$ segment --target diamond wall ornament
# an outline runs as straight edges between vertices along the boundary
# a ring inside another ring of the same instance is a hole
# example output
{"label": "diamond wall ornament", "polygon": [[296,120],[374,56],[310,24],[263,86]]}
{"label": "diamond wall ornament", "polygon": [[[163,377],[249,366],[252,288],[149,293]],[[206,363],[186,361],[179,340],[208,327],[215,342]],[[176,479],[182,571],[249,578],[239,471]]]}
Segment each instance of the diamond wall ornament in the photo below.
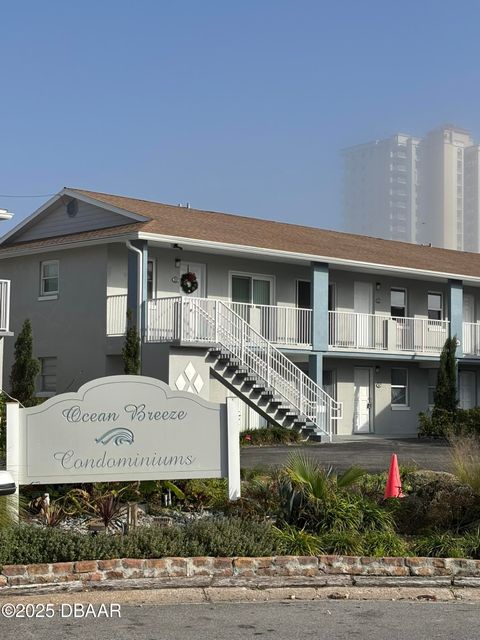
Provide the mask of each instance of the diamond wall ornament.
{"label": "diamond wall ornament", "polygon": [[193,365],[190,361],[185,369],[184,373],[189,381],[191,382],[196,373],[195,367]]}
{"label": "diamond wall ornament", "polygon": [[195,388],[197,393],[200,393],[204,385],[204,384],[203,380],[199,374],[198,374],[193,384],[193,385]]}
{"label": "diamond wall ornament", "polygon": [[176,388],[181,391],[183,391],[187,383],[185,379],[182,374],[180,374],[177,379],[175,383]]}
{"label": "diamond wall ornament", "polygon": [[191,360],[187,365],[182,373],[180,373],[175,382],[175,385],[178,390],[195,394],[199,394],[205,385],[205,383],[200,374],[198,374]]}

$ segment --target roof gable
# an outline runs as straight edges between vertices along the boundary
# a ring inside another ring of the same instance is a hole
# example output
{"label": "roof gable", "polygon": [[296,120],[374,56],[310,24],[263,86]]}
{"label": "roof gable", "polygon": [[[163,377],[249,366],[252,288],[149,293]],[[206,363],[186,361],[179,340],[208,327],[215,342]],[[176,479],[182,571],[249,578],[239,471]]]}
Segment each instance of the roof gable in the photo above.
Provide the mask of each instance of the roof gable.
{"label": "roof gable", "polygon": [[65,190],[58,195],[17,226],[2,239],[2,246],[28,242],[108,228],[123,226],[135,222],[148,220],[144,216],[112,207],[106,203],[96,202],[87,197],[77,194],[70,193],[70,190]]}

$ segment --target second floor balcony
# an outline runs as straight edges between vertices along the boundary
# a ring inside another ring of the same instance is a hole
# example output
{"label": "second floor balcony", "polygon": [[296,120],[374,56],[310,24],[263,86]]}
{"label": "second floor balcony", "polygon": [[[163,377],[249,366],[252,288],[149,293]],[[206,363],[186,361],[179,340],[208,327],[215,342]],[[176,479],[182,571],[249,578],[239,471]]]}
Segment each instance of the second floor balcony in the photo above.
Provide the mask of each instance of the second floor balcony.
{"label": "second floor balcony", "polygon": [[445,320],[433,320],[425,318],[411,317],[397,317],[375,314],[358,313],[346,311],[329,311],[329,348],[340,351],[344,350],[418,353],[419,354],[440,353],[449,334],[449,322]]}
{"label": "second floor balcony", "polygon": [[[380,353],[404,353],[424,355],[439,355],[449,333],[449,321],[414,317],[393,317],[385,315],[360,313],[348,311],[328,311],[328,344],[331,351],[348,351]],[[224,301],[231,309],[274,345],[280,348],[306,350],[312,349],[312,325],[313,313],[311,309],[283,306],[249,304]],[[189,299],[198,301],[203,299],[177,296],[153,299],[147,302],[145,338],[147,342],[165,342],[181,340],[184,328],[188,320]],[[123,336],[126,329],[127,295],[117,295],[107,297],[107,336]],[[474,325],[471,329],[464,329],[465,352],[480,356],[480,325]],[[204,342],[200,324],[197,328],[188,326],[189,336],[198,332],[198,342]],[[216,299],[208,298],[204,303],[214,303]]]}

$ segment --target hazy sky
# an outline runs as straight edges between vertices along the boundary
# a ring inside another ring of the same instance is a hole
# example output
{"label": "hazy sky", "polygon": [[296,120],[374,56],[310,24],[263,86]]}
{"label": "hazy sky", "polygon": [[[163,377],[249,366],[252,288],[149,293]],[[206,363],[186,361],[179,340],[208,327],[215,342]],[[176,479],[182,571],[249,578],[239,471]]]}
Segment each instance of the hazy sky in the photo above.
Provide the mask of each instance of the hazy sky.
{"label": "hazy sky", "polygon": [[64,0],[0,1],[0,206],[16,212],[16,222],[46,199],[8,199],[3,194],[50,194],[67,185],[173,203],[189,201],[192,206],[333,228],[343,228],[340,213],[341,148],[401,131],[419,135],[444,122],[453,122],[470,130],[480,140],[480,37],[480,5],[479,1],[365,0],[314,0],[82,0],[78,2]]}

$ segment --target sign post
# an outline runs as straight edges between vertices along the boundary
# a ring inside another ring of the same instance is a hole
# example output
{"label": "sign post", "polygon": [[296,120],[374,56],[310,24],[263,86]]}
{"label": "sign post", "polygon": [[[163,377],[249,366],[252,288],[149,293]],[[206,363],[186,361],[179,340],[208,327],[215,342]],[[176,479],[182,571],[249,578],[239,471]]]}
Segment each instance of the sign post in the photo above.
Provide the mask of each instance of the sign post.
{"label": "sign post", "polygon": [[16,486],[16,491],[9,499],[9,507],[15,520],[18,520],[19,512],[19,480],[21,475],[20,468],[20,408],[18,402],[6,402],[6,422],[7,426],[6,441],[6,446],[7,450],[6,454],[6,467],[12,476]]}
{"label": "sign post", "polygon": [[239,407],[240,399],[236,397],[227,397],[227,415],[228,437],[228,486],[229,500],[234,501],[240,498],[241,488],[240,465],[240,442],[239,438],[240,432],[240,411]]}

